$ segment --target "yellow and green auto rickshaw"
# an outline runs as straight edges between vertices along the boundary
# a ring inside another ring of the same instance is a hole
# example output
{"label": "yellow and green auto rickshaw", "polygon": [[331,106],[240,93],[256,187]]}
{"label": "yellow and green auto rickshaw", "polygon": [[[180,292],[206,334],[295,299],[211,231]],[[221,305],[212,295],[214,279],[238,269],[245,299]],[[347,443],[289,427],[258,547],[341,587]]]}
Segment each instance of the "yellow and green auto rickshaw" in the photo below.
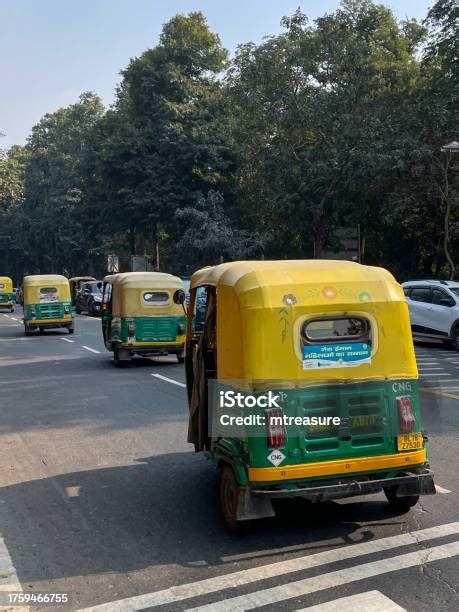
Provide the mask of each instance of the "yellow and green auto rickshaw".
{"label": "yellow and green auto rickshaw", "polygon": [[75,307],[76,301],[77,296],[81,288],[81,286],[84,282],[93,281],[97,280],[92,276],[79,276],[77,277],[73,277],[69,279],[70,288],[71,296],[72,306]]}
{"label": "yellow and green auto rickshaw", "polygon": [[0,276],[0,308],[5,308],[14,313],[15,295],[13,289],[13,282],[11,278],[6,276]]}
{"label": "yellow and green auto rickshaw", "polygon": [[[425,433],[422,428],[419,400],[418,375],[404,291],[385,269],[360,265],[351,261],[307,261],[253,261],[228,263],[200,270],[192,275],[185,362],[190,413],[188,439],[198,451],[206,451],[218,469],[218,484],[221,512],[228,527],[236,529],[240,521],[273,515],[279,499],[297,497],[317,501],[384,492],[390,504],[403,512],[415,504],[420,494],[435,494],[433,475],[429,467]],[[198,290],[207,294],[203,329],[191,325]]]}
{"label": "yellow and green auto rickshaw", "polygon": [[102,328],[106,349],[113,351],[115,365],[120,366],[128,363],[133,355],[154,356],[173,354],[177,356],[178,363],[182,363],[186,328],[186,314],[184,309],[185,295],[184,285],[180,278],[165,273],[151,272],[130,272],[106,276],[104,280],[102,303]]}
{"label": "yellow and green auto rickshaw", "polygon": [[61,275],[49,274],[47,275],[30,275],[23,278],[23,298],[25,334],[30,335],[37,330],[41,332],[46,329],[67,328],[69,335],[74,333],[74,321],[72,311],[69,282],[67,278]]}

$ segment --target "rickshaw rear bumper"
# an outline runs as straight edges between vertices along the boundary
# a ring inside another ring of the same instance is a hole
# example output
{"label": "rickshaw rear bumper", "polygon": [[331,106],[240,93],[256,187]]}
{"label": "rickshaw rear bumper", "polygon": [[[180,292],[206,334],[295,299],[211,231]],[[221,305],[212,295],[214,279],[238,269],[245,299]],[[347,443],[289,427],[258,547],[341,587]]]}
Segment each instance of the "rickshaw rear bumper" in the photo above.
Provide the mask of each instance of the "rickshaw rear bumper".
{"label": "rickshaw rear bumper", "polygon": [[24,324],[31,328],[35,327],[50,328],[67,327],[73,324],[74,320],[70,317],[66,318],[52,319],[24,319]]}
{"label": "rickshaw rear bumper", "polygon": [[184,347],[183,343],[171,344],[166,343],[162,344],[136,343],[131,344],[125,343],[121,343],[120,348],[139,355],[161,356],[165,356],[169,354],[182,354]]}
{"label": "rickshaw rear bumper", "polygon": [[255,495],[267,496],[271,498],[301,497],[314,501],[319,501],[378,493],[387,487],[397,486],[397,496],[427,495],[436,493],[434,482],[433,473],[430,469],[426,468],[420,473],[409,471],[403,472],[394,477],[360,479],[356,478],[350,478],[343,482],[331,484],[314,484],[310,486],[291,489],[260,489],[254,488],[250,491]]}
{"label": "rickshaw rear bumper", "polygon": [[244,487],[239,500],[238,519],[243,520],[274,516],[275,513],[271,502],[276,499],[301,498],[315,502],[374,494],[382,491],[388,487],[396,487],[396,493],[397,497],[424,495],[431,495],[436,493],[433,472],[427,467],[418,467],[399,472],[396,476],[389,477],[379,474],[357,477],[347,477],[343,479],[326,482],[313,482],[309,485],[294,488],[276,487],[268,488]]}

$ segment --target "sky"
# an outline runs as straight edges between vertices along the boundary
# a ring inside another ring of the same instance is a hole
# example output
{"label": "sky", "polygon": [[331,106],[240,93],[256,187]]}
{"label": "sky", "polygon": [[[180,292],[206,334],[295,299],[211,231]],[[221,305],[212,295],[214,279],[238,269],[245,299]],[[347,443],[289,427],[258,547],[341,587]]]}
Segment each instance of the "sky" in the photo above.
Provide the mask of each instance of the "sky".
{"label": "sky", "polygon": [[[162,25],[177,13],[186,13],[199,9],[206,15],[210,28],[219,34],[223,45],[233,53],[238,44],[250,41],[259,42],[266,35],[279,33],[281,16],[292,14],[299,7],[311,19],[338,8],[339,0],[34,0],[0,0],[0,132],[6,135],[0,139],[0,148],[7,148],[13,144],[24,144],[31,129],[44,114],[75,102],[82,91],[93,91],[100,95],[106,106],[113,102],[116,84],[120,81],[120,72],[132,58],[157,44]],[[408,17],[424,18],[433,0],[384,0],[400,19]]]}

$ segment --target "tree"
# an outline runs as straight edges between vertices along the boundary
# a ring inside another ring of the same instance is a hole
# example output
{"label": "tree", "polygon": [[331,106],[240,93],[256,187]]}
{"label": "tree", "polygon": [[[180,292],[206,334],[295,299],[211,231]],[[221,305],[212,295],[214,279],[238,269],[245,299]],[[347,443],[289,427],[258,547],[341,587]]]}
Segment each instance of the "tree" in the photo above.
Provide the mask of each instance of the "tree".
{"label": "tree", "polygon": [[210,31],[201,12],[193,12],[186,16],[178,15],[164,25],[158,45],[132,61],[124,71],[115,107],[106,117],[104,129],[105,137],[101,152],[104,190],[110,195],[106,205],[111,212],[114,232],[126,231],[130,238],[129,250],[133,253],[140,248],[151,247],[165,235],[169,236],[169,245],[162,245],[177,254],[174,247],[182,232],[175,211],[194,205],[211,190],[227,191],[228,175],[233,162],[221,108],[224,103],[222,87],[218,77],[226,65],[227,53],[221,46],[218,36]]}
{"label": "tree", "polygon": [[44,116],[34,128],[26,146],[28,156],[25,172],[25,193],[24,212],[28,221],[23,230],[31,254],[26,266],[32,270],[63,272],[71,273],[88,264],[87,252],[94,234],[91,230],[91,220],[86,216],[91,204],[88,200],[88,186],[91,180],[90,163],[95,145],[94,131],[104,112],[102,102],[95,94],[87,93],[81,95],[77,103]]}

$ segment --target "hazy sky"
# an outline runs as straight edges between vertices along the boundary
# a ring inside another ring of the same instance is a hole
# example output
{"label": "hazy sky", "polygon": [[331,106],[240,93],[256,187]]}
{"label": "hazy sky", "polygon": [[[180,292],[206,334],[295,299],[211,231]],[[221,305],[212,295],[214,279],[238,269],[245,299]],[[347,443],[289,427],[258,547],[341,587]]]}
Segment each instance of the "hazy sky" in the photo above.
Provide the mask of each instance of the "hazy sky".
{"label": "hazy sky", "polygon": [[[119,71],[126,66],[129,60],[157,43],[162,24],[178,12],[203,11],[211,28],[219,34],[224,46],[233,52],[239,43],[261,40],[264,35],[279,33],[281,16],[290,14],[299,6],[311,19],[337,8],[339,0],[76,0],[0,0],[0,132],[6,133],[6,138],[0,138],[0,147],[8,147],[14,143],[23,144],[32,126],[46,113],[76,101],[82,91],[92,90],[99,94],[107,105],[112,102],[115,85],[120,80]],[[399,18],[411,17],[424,18],[433,0],[391,0],[384,3],[392,8]]]}

